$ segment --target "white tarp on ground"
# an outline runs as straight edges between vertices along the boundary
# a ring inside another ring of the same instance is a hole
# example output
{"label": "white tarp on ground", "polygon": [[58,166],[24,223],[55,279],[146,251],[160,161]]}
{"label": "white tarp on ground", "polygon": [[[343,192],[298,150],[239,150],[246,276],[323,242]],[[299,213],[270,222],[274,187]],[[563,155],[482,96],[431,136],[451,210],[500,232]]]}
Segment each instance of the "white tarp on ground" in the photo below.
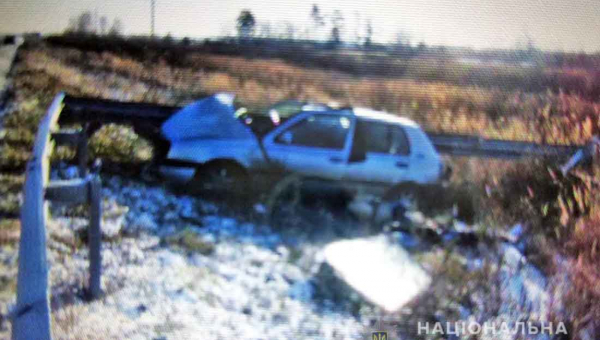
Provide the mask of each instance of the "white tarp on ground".
{"label": "white tarp on ground", "polygon": [[336,274],[350,286],[371,302],[390,312],[396,311],[427,289],[431,281],[430,277],[410,256],[407,251],[396,244],[389,243],[385,237],[376,237],[339,241],[331,243],[325,247],[324,252],[325,261],[335,270]]}
{"label": "white tarp on ground", "polygon": [[251,130],[235,117],[235,109],[233,105],[234,95],[227,93],[219,93],[190,104],[174,114],[163,124],[161,129],[164,136],[172,142],[188,139],[243,139],[254,138]]}

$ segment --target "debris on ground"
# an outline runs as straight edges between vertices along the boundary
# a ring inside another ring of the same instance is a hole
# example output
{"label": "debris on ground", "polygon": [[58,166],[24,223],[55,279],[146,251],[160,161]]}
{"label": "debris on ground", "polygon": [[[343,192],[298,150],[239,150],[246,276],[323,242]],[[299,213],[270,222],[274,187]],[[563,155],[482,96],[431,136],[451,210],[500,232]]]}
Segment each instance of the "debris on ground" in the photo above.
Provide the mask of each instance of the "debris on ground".
{"label": "debris on ground", "polygon": [[[86,209],[51,206],[52,217],[49,226],[49,251],[53,328],[55,339],[65,339],[76,332],[83,338],[122,339],[170,339],[182,337],[222,339],[233,337],[247,339],[271,338],[292,339],[362,339],[376,328],[381,315],[402,321],[392,329],[401,338],[413,339],[418,317],[441,322],[467,320],[482,322],[499,318],[513,320],[548,320],[548,300],[546,279],[526,258],[516,243],[500,238],[492,247],[485,239],[463,244],[448,235],[477,232],[477,226],[466,225],[450,216],[427,216],[408,203],[404,205],[403,216],[393,228],[380,227],[379,232],[363,220],[312,210],[309,221],[292,230],[281,225],[274,229],[260,222],[232,214],[218,204],[196,197],[175,193],[163,185],[142,182],[118,176],[104,175],[103,180],[103,297],[97,301],[85,301],[88,260],[85,231],[87,227]],[[16,270],[15,252],[0,250],[0,265]],[[2,299],[0,312],[6,315],[11,294]],[[514,242],[520,237],[516,226],[510,233]],[[8,334],[10,326],[5,323],[0,335]],[[254,210],[263,210],[258,202]],[[313,224],[317,217],[323,223]],[[110,324],[100,321],[110,319]]]}

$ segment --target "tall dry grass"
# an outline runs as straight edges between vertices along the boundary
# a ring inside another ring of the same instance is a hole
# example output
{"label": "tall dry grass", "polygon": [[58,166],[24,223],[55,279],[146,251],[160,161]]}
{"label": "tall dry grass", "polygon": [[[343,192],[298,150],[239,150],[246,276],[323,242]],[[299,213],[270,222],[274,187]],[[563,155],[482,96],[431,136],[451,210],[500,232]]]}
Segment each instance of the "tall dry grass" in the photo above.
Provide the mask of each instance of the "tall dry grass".
{"label": "tall dry grass", "polygon": [[[190,53],[182,57],[185,67],[176,67],[159,58],[157,62],[149,63],[107,52],[101,53],[84,52],[72,49],[54,48],[32,51],[29,57],[37,60],[36,65],[44,58],[55,67],[45,67],[45,72],[67,79],[74,79],[70,83],[96,84],[98,79],[89,79],[99,74],[113,83],[107,85],[127,90],[131,100],[139,100],[141,96],[130,93],[144,93],[142,100],[175,103],[179,104],[197,97],[220,91],[235,92],[245,106],[263,106],[288,98],[321,102],[336,102],[344,106],[365,106],[411,117],[429,130],[475,134],[488,137],[558,143],[582,143],[598,130],[597,116],[600,109],[598,104],[568,91],[555,93],[551,91],[534,93],[470,86],[459,86],[441,82],[423,82],[407,79],[353,77],[345,73],[304,68],[288,64],[283,59],[251,60],[241,57],[213,55],[202,53]],[[93,96],[111,96],[101,86],[85,92]],[[127,87],[132,80],[135,84],[132,89]],[[72,73],[84,72],[78,75]]]}

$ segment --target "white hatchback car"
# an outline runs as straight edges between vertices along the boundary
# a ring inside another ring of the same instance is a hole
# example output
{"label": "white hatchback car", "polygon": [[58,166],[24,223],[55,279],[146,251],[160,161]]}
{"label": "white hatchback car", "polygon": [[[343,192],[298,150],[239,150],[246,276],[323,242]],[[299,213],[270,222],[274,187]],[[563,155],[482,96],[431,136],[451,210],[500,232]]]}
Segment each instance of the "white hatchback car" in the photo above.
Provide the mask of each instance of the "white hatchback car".
{"label": "white hatchback car", "polygon": [[163,133],[171,144],[167,158],[180,166],[162,167],[162,172],[185,181],[195,179],[208,186],[246,184],[253,181],[254,176],[275,171],[294,173],[304,177],[328,181],[345,187],[358,185],[370,187],[389,188],[404,182],[426,184],[438,182],[444,175],[444,164],[428,137],[416,123],[408,119],[368,109],[351,108],[347,109],[331,109],[324,106],[302,110],[268,131],[261,134],[251,130],[251,118],[241,119],[236,117],[231,98],[216,94],[202,105],[202,101],[185,108],[163,124]]}

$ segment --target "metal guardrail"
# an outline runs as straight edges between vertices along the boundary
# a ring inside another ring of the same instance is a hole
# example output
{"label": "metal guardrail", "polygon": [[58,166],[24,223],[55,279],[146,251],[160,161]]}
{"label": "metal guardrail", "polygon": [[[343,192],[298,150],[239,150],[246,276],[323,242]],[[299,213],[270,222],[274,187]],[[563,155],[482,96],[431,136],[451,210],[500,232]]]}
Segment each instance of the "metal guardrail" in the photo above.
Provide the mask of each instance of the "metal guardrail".
{"label": "metal guardrail", "polygon": [[[65,108],[60,118],[60,123],[87,122],[93,122],[97,124],[103,124],[112,123],[133,125],[138,127],[144,126],[146,131],[149,126],[153,126],[156,131],[147,131],[143,136],[150,139],[156,139],[160,137],[159,128],[172,114],[178,111],[182,107],[155,104],[131,102],[123,102],[111,100],[65,96]],[[494,139],[486,139],[474,136],[431,132],[426,132],[439,153],[455,156],[461,156],[514,159],[526,156],[530,157],[549,156],[569,156],[584,146],[574,145],[549,145],[520,141],[513,141]],[[142,134],[144,129],[140,129],[135,131]]]}
{"label": "metal guardrail", "polygon": [[427,134],[439,153],[455,156],[464,156],[490,158],[495,158],[514,159],[524,157],[563,156],[571,156],[583,147],[583,145],[562,145],[540,144],[531,142],[488,139],[472,136],[456,134],[446,134],[427,132]]}
{"label": "metal guardrail", "polygon": [[142,122],[159,126],[175,112],[181,109],[181,107],[146,103],[130,102],[124,102],[111,100],[91,98],[84,98],[67,96],[64,98],[65,108],[60,118],[60,123],[64,123],[88,121],[98,121],[102,123],[126,123]]}
{"label": "metal guardrail", "polygon": [[[90,203],[89,247],[90,273],[88,292],[92,299],[101,296],[101,184],[97,171],[87,174],[87,134],[85,130],[53,133],[57,128],[57,122],[62,111],[65,94],[57,95],[40,123],[36,137],[32,155],[27,165],[23,192],[24,200],[21,210],[21,234],[19,246],[19,261],[16,305],[10,316],[13,324],[12,335],[13,340],[51,339],[48,269],[46,251],[46,228],[48,216],[48,208],[46,200],[51,200],[72,203]],[[77,146],[77,157],[79,161],[80,178],[62,181],[49,181],[49,159],[55,143]]]}

